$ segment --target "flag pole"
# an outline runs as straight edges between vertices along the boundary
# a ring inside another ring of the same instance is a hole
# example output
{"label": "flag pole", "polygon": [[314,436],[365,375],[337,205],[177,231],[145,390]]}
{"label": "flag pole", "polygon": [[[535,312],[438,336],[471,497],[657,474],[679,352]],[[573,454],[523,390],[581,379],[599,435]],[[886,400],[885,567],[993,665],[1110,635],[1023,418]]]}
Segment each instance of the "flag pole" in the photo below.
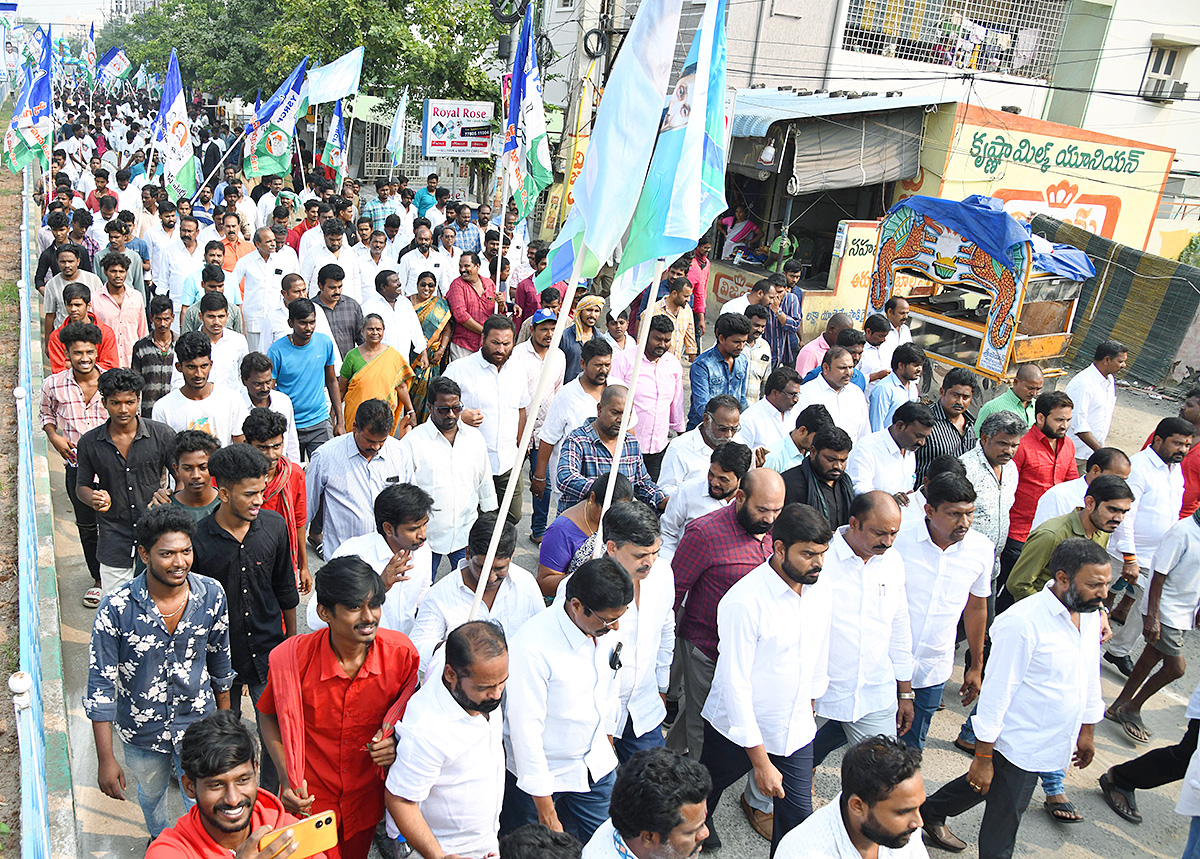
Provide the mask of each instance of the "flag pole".
{"label": "flag pole", "polygon": [[[518,481],[519,471],[532,438],[535,421],[527,417],[510,471],[503,498],[499,505],[496,525],[491,537],[467,621],[477,617],[503,529]],[[569,311],[573,308],[575,291],[572,287],[564,297],[549,346],[550,350],[557,349],[567,326]],[[544,364],[532,399],[526,410],[527,415],[536,416],[543,400],[549,391],[551,371],[549,364]],[[587,248],[581,247],[575,258],[569,284],[573,285],[580,279]]]}
{"label": "flag pole", "polygon": [[313,160],[310,169],[315,170],[317,163],[318,154],[317,147],[317,138],[319,123],[319,105],[313,102],[312,106],[314,119],[313,120],[313,141],[312,145],[313,151]]}
{"label": "flag pole", "polygon": [[[351,117],[349,125],[343,127],[346,129],[342,158],[342,181],[343,185],[349,174],[349,168],[350,156],[352,145],[352,133],[354,125],[354,113],[353,111],[356,106],[358,95],[357,90],[354,94],[354,105],[352,106]],[[341,196],[342,189],[339,188],[334,191],[336,195]],[[364,174],[365,172],[365,150],[364,152]],[[338,174],[335,170],[335,182]],[[344,107],[343,109],[343,123],[344,121]]]}
{"label": "flag pole", "polygon": [[[192,203],[197,199],[200,188],[205,185],[221,171],[225,163],[223,158],[197,187],[197,188],[191,199]],[[228,148],[228,150],[234,149],[237,145],[246,136],[245,127],[243,125],[243,131]]]}
{"label": "flag pole", "polygon": [[[498,249],[497,266],[497,279],[502,270],[504,257],[505,228],[509,185],[509,172],[504,165],[505,157],[502,152],[500,163],[502,170],[502,192],[500,204],[500,241]],[[514,239],[515,237],[515,223],[514,225]]]}
{"label": "flag pole", "polygon": [[[635,389],[640,377],[652,317],[648,313],[642,317],[639,327],[637,342],[637,357],[634,362],[631,377],[627,381],[627,391],[621,421],[616,440],[613,470],[619,471],[621,458],[633,407]],[[602,518],[605,512],[611,507],[616,480],[610,477],[606,490],[594,543],[593,558],[599,558],[603,553],[605,544],[603,536]],[[650,286],[651,294],[656,294],[658,285],[664,271],[666,260],[660,257],[656,262]]]}

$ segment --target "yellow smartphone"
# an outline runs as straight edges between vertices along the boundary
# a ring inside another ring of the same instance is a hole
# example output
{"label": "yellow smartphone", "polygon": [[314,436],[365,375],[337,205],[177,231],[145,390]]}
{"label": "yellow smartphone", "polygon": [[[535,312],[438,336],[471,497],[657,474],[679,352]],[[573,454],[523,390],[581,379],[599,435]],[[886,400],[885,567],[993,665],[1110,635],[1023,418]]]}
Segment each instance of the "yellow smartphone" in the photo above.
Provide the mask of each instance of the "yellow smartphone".
{"label": "yellow smartphone", "polygon": [[305,859],[334,848],[338,842],[336,816],[333,811],[324,811],[301,820],[293,824],[269,832],[260,839],[258,848],[261,852],[266,846],[290,829],[293,833],[298,847],[289,859]]}

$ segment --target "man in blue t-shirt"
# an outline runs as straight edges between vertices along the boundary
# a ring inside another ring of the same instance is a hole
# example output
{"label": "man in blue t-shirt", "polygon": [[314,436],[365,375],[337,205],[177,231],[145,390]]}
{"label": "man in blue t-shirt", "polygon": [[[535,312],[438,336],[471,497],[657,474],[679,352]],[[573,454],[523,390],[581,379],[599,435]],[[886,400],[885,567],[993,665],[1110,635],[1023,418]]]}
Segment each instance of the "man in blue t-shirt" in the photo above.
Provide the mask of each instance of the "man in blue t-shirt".
{"label": "man in blue t-shirt", "polygon": [[[333,342],[326,334],[316,333],[316,306],[309,298],[298,298],[288,305],[291,334],[276,341],[269,349],[268,356],[271,360],[278,389],[292,400],[295,416],[295,425],[302,456],[310,460],[313,452],[332,437],[343,433],[342,401],[336,376]],[[326,403],[325,392],[331,406]]]}

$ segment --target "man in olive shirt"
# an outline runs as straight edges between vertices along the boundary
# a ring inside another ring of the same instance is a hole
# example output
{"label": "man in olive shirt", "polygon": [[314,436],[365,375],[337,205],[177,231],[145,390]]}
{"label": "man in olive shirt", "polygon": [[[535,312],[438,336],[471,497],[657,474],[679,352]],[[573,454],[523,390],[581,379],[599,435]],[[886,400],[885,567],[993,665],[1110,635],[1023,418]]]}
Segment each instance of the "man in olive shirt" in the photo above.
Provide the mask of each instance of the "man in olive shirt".
{"label": "man in olive shirt", "polygon": [[1083,506],[1069,513],[1048,520],[1032,531],[1008,579],[1005,592],[997,597],[997,613],[1002,612],[1016,601],[1039,592],[1053,576],[1050,566],[1050,558],[1054,550],[1062,541],[1074,537],[1089,539],[1103,547],[1107,547],[1110,536],[1128,512],[1134,499],[1133,494],[1126,481],[1115,475],[1102,475],[1095,478],[1088,486]]}

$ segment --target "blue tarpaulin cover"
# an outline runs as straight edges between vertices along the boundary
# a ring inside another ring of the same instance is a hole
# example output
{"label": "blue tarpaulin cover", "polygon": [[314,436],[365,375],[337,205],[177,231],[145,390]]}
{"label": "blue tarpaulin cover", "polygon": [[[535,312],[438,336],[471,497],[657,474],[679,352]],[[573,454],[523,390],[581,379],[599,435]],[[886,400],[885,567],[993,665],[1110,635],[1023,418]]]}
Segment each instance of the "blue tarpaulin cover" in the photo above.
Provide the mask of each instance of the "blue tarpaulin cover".
{"label": "blue tarpaulin cover", "polygon": [[889,210],[889,214],[901,207],[908,207],[951,229],[974,243],[1007,268],[1015,271],[1016,266],[1009,252],[1012,247],[1029,241],[1029,235],[1021,224],[1004,211],[1001,201],[980,195],[969,195],[962,202],[924,196],[912,196],[901,201]]}

